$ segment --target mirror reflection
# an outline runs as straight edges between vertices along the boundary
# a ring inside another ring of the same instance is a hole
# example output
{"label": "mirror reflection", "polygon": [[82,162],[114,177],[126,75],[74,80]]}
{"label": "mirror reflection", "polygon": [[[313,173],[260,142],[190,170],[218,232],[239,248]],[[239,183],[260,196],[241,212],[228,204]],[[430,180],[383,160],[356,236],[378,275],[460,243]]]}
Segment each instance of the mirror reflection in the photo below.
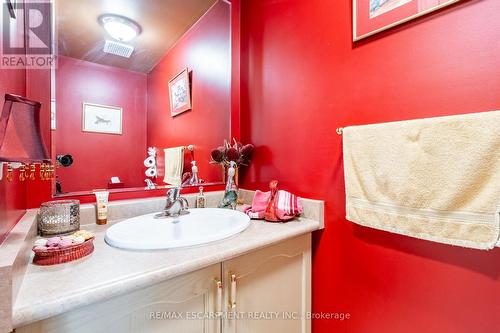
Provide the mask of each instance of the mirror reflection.
{"label": "mirror reflection", "polygon": [[210,151],[230,138],[230,5],[222,0],[173,0],[151,1],[119,0],[64,0],[55,2],[55,26],[58,57],[57,66],[52,75],[52,153],[57,165],[55,191],[57,195],[85,193],[98,189],[126,190],[165,187],[175,185],[189,186],[222,182],[224,173],[218,165],[210,164]]}

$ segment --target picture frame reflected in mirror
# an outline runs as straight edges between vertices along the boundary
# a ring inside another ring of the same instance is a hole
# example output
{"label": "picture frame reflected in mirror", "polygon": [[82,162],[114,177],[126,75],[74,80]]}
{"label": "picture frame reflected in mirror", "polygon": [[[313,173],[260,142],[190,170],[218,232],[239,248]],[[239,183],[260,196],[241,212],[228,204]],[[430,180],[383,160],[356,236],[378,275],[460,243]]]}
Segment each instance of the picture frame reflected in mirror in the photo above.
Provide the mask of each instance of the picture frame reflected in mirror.
{"label": "picture frame reflected in mirror", "polygon": [[191,92],[190,71],[186,68],[169,81],[169,88],[170,104],[171,116],[174,117],[184,112],[188,111],[192,109]]}

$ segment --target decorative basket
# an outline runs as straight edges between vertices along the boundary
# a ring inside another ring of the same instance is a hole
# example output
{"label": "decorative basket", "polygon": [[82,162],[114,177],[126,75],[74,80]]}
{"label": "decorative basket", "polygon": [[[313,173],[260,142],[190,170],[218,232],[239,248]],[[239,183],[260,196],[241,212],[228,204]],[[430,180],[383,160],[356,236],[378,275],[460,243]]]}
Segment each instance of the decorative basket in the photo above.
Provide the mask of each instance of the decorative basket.
{"label": "decorative basket", "polygon": [[56,248],[57,249],[38,250],[33,247],[33,252],[35,252],[35,255],[33,259],[33,263],[37,265],[52,265],[64,263],[79,259],[84,257],[90,254],[94,251],[94,247],[93,243],[94,237],[92,237],[84,242],[84,243],[72,245],[72,246],[62,249]]}
{"label": "decorative basket", "polygon": [[79,230],[80,226],[80,202],[77,200],[62,200],[58,201],[51,201],[43,203],[40,208],[38,218],[38,230],[40,235],[43,236],[57,235],[71,232]]}

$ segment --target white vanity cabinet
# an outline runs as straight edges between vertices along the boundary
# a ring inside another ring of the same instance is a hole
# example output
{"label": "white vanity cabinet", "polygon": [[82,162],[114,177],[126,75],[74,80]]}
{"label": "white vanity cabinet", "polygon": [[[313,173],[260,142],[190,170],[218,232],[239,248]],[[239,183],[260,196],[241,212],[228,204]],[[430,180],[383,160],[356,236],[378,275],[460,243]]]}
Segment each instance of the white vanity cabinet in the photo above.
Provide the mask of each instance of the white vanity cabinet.
{"label": "white vanity cabinet", "polygon": [[144,289],[80,308],[16,329],[16,332],[48,333],[65,332],[77,333],[98,332],[134,332],[216,333],[297,332],[310,333],[310,321],[301,317],[310,311],[311,235],[306,234],[199,270],[176,277]]}
{"label": "white vanity cabinet", "polygon": [[306,333],[311,331],[310,322],[303,317],[310,311],[311,297],[310,293],[311,289],[311,238],[309,234],[223,262],[223,274],[225,281],[225,296],[228,314],[223,322],[223,333],[281,332],[294,333]]}
{"label": "white vanity cabinet", "polygon": [[61,333],[65,332],[78,333],[129,333],[136,333],[140,332],[149,333],[172,332],[181,333],[196,332],[217,333],[220,329],[220,323],[216,320],[207,319],[193,320],[188,316],[195,312],[208,313],[216,311],[218,305],[216,281],[220,281],[220,264],[216,264],[206,268],[171,279],[148,288],[143,289],[121,296],[74,310],[16,329],[16,333]]}

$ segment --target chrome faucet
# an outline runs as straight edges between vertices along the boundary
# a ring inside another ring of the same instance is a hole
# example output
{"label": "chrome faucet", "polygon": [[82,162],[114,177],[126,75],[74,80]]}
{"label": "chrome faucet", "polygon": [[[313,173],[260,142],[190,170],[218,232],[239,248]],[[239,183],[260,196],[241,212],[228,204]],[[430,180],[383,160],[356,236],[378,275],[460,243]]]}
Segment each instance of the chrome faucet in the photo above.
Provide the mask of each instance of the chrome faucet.
{"label": "chrome faucet", "polygon": [[164,211],[164,216],[176,217],[180,215],[186,214],[190,213],[188,211],[189,206],[187,200],[183,197],[180,196],[180,187],[174,187],[168,191],[166,195],[167,197],[166,205]]}

